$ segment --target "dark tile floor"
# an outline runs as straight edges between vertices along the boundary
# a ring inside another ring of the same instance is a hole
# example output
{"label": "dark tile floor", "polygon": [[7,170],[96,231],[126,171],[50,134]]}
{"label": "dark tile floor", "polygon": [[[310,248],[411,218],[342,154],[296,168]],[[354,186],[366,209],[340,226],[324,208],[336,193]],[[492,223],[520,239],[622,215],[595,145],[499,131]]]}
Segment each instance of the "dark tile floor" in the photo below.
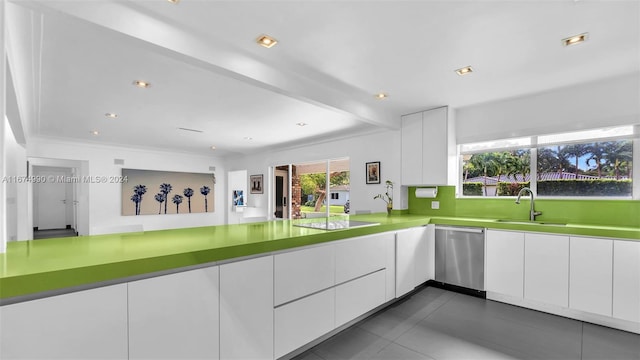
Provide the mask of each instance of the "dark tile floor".
{"label": "dark tile floor", "polygon": [[77,236],[77,235],[74,229],[52,229],[48,230],[34,230],[34,240],[41,239],[51,238],[68,237],[73,237]]}
{"label": "dark tile floor", "polygon": [[396,303],[332,337],[295,358],[297,360],[360,359],[541,359],[640,359],[640,335],[630,333],[496,302],[486,300],[431,287],[425,287],[408,298]]}

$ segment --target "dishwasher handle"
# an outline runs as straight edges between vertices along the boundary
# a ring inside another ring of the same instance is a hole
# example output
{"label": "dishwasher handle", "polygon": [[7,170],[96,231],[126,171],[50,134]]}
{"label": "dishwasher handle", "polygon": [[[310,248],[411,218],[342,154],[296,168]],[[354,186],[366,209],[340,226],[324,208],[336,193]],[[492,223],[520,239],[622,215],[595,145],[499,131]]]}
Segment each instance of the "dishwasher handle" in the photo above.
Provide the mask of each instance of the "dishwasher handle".
{"label": "dishwasher handle", "polygon": [[462,232],[473,233],[477,233],[479,234],[484,233],[484,228],[479,228],[459,227],[438,226],[435,227],[436,230],[448,230]]}

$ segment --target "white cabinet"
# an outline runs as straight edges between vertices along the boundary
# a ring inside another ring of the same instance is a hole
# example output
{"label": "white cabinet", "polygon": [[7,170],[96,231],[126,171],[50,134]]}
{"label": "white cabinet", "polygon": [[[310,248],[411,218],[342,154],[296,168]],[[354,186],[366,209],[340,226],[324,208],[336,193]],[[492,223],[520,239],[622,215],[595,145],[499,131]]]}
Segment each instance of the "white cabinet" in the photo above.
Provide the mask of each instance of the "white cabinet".
{"label": "white cabinet", "polygon": [[120,284],[9,305],[0,307],[0,359],[127,359],[127,284]]}
{"label": "white cabinet", "polygon": [[428,278],[431,267],[429,263],[429,243],[427,237],[427,227],[418,227],[396,232],[396,297],[399,297],[409,292]]}
{"label": "white cabinet", "polygon": [[187,271],[128,283],[129,354],[129,359],[219,359],[219,278],[218,267],[213,267]]}
{"label": "white cabinet", "polygon": [[492,230],[487,230],[486,235],[486,291],[521,298],[523,297],[524,289],[524,233],[519,232]]}
{"label": "white cabinet", "polygon": [[274,256],[274,269],[275,301],[276,306],[284,303],[330,287],[335,285],[335,248],[334,244],[330,244],[279,254]]}
{"label": "white cabinet", "polygon": [[335,266],[335,283],[338,284],[386,268],[386,242],[393,238],[393,233],[381,233],[383,234],[370,235],[347,240],[336,243],[335,248],[336,259]]}
{"label": "white cabinet", "polygon": [[422,112],[402,116],[401,138],[401,179],[402,185],[416,185],[447,184],[448,136],[448,107],[442,107]]}
{"label": "white cabinet", "polygon": [[339,285],[335,288],[336,294],[336,305],[335,322],[336,327],[340,326],[377,307],[385,302],[385,270],[380,270],[373,273]]}
{"label": "white cabinet", "polygon": [[640,242],[634,241],[614,240],[613,247],[613,316],[617,318],[636,322],[640,322]]}
{"label": "white cabinet", "polygon": [[274,280],[273,256],[266,256],[258,258],[220,265],[220,359],[269,359],[274,357],[274,304],[273,300]]}
{"label": "white cabinet", "polygon": [[335,326],[335,288],[331,288],[320,292],[281,306],[275,309],[275,358],[279,358],[296,349],[333,330]]}
{"label": "white cabinet", "polygon": [[525,233],[525,246],[524,295],[525,299],[563,307],[568,307],[569,277],[569,237],[562,235],[555,235],[536,233]]}
{"label": "white cabinet", "polygon": [[606,239],[570,236],[570,279],[569,308],[607,316],[612,316],[613,240]]}

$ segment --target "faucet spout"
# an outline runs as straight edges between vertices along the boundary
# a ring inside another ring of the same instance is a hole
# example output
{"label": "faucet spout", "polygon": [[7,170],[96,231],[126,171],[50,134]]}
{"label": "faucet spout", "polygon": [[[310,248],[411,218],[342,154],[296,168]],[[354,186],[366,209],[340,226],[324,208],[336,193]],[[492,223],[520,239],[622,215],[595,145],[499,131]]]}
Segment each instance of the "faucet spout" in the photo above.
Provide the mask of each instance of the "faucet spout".
{"label": "faucet spout", "polygon": [[530,221],[535,221],[535,217],[542,214],[542,212],[536,211],[535,208],[535,204],[534,195],[533,191],[529,188],[527,187],[523,187],[519,192],[517,196],[517,198],[515,202],[516,204],[520,204],[520,200],[522,195],[527,192],[529,193],[530,197]]}

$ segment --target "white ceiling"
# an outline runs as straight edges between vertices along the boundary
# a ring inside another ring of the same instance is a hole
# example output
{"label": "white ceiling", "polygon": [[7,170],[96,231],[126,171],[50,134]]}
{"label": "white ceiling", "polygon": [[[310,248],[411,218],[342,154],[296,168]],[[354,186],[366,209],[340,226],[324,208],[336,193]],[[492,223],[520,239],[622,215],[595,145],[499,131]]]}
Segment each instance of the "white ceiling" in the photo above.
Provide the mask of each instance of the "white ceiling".
{"label": "white ceiling", "polygon": [[[35,135],[209,154],[220,156],[245,153],[373,131],[399,128],[399,115],[444,105],[459,107],[540,92],[640,70],[640,1],[549,0],[545,1],[223,1],[182,0],[177,6],[165,0],[123,1],[37,1],[11,1],[23,11],[33,12],[32,36],[39,36],[37,83],[30,95],[39,106],[35,116],[23,116],[29,136]],[[589,41],[572,47],[562,47],[561,38],[589,31]],[[255,37],[266,33],[278,39],[279,44],[268,50],[255,44]],[[454,70],[470,64],[476,71],[461,78]],[[131,84],[136,78],[153,84],[149,89],[138,89]],[[381,91],[389,94],[389,99],[377,100],[372,95]],[[117,120],[104,117],[107,111],[119,114]],[[199,133],[177,130],[181,127],[203,131]],[[98,130],[101,135],[91,136],[90,130]]]}

